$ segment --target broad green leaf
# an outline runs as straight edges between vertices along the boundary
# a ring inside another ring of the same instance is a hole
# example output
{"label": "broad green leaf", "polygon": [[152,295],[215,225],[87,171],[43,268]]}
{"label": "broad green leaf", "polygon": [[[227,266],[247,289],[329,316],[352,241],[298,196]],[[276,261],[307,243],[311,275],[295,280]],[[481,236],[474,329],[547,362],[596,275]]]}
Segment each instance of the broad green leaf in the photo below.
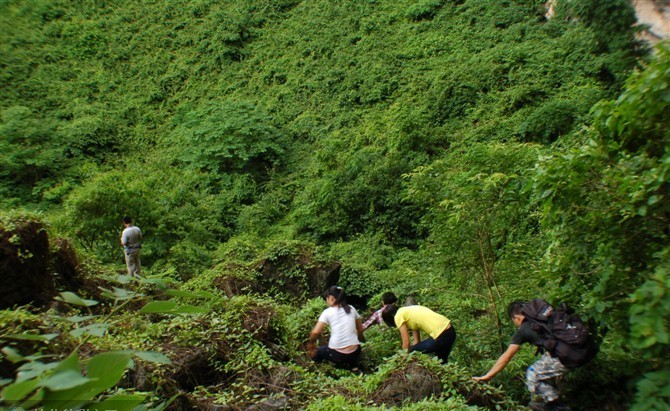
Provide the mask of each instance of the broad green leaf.
{"label": "broad green leaf", "polygon": [[60,293],[60,297],[55,297],[56,300],[65,302],[73,305],[89,307],[98,304],[98,302],[93,300],[86,300],[71,292],[68,291]]}
{"label": "broad green leaf", "polygon": [[46,410],[55,409],[78,409],[93,399],[97,393],[92,387],[93,381],[87,383],[67,390],[55,391],[46,390],[44,397],[40,405],[42,409]]}
{"label": "broad green leaf", "polygon": [[161,403],[154,407],[148,409],[145,411],[162,411],[166,409],[171,404],[181,395],[183,395],[181,393],[177,393],[168,400]]}
{"label": "broad green leaf", "polygon": [[70,331],[70,334],[75,337],[79,337],[85,334],[87,334],[100,337],[104,336],[105,332],[109,328],[110,324],[104,323],[95,323],[97,324],[92,324],[76,329]]}
{"label": "broad green leaf", "polygon": [[38,361],[34,361],[21,365],[18,369],[16,378],[16,382],[20,382],[32,379],[40,376],[51,370],[55,369],[60,363],[51,363],[45,364]]}
{"label": "broad green leaf", "polygon": [[5,335],[4,337],[18,340],[39,341],[49,341],[54,338],[60,334],[54,333],[52,334],[13,334]]}
{"label": "broad green leaf", "polygon": [[135,407],[143,402],[146,397],[146,395],[117,394],[100,402],[89,404],[87,404],[87,409],[94,410],[92,409],[123,411],[132,411]]}
{"label": "broad green leaf", "polygon": [[204,291],[200,291],[196,292],[196,295],[201,298],[213,299],[217,299],[220,297],[215,294],[210,292]]}
{"label": "broad green leaf", "polygon": [[201,298],[214,299],[218,297],[215,294],[203,291],[195,292],[186,291],[178,290],[166,290],[165,292],[167,295],[188,298]]}
{"label": "broad green leaf", "polygon": [[154,351],[135,351],[134,354],[139,358],[143,360],[155,363],[162,364],[172,364],[171,360],[164,354],[160,352]]}
{"label": "broad green leaf", "polygon": [[179,305],[171,301],[155,301],[147,304],[139,311],[142,313],[154,313],[177,314],[191,314],[204,313],[208,311],[200,307],[189,305]]}
{"label": "broad green leaf", "polygon": [[140,311],[140,313],[170,313],[175,310],[178,304],[171,301],[152,301],[145,305]]}
{"label": "broad green leaf", "polygon": [[129,275],[125,274],[127,275],[119,275],[117,278],[117,282],[121,284],[129,284],[133,281],[133,277]]}
{"label": "broad green leaf", "polygon": [[153,301],[141,308],[140,312],[144,314],[158,313],[167,314],[198,314],[205,313],[208,311],[206,309],[198,307],[191,305],[178,305],[177,303],[170,301]]}
{"label": "broad green leaf", "polygon": [[12,384],[6,387],[2,392],[2,400],[6,402],[6,401],[10,401],[14,402],[22,400],[35,389],[40,381],[37,377],[33,379],[24,381]]}
{"label": "broad green leaf", "polygon": [[132,364],[130,352],[108,352],[94,356],[88,361],[87,368],[87,377],[91,380],[82,385],[67,390],[55,391],[48,391],[45,396],[42,406],[45,409],[53,408],[57,409],[70,408],[76,409],[90,401],[97,395],[114,386],[120,379],[128,365]]}
{"label": "broad green leaf", "polygon": [[7,346],[2,348],[2,353],[3,353],[9,362],[16,363],[25,360],[25,356],[24,358],[17,350],[12,347]]}
{"label": "broad green leaf", "polygon": [[107,352],[96,355],[89,360],[87,366],[87,375],[91,378],[97,378],[96,386],[102,388],[100,392],[115,385],[119,380],[127,368],[132,364],[131,359],[131,352]]}
{"label": "broad green leaf", "polygon": [[46,390],[45,388],[39,388],[32,396],[23,402],[21,403],[21,407],[25,409],[32,409],[43,400],[44,396],[45,396]]}
{"label": "broad green leaf", "polygon": [[140,284],[150,284],[155,285],[159,288],[163,290],[166,290],[168,284],[173,282],[173,281],[169,279],[157,278],[143,278],[139,280]]}
{"label": "broad green leaf", "polygon": [[[89,381],[84,384],[77,386],[67,390],[55,391],[48,391],[45,396],[42,406],[46,409],[51,408],[78,408],[85,404],[99,394],[117,384],[127,367],[132,364],[131,355],[131,351],[111,352],[99,354],[91,358],[88,362],[86,375]],[[72,366],[73,362],[69,364]]]}
{"label": "broad green leaf", "polygon": [[127,300],[143,295],[138,293],[128,290],[116,287],[115,286],[113,290],[109,290],[102,287],[98,287],[103,291],[102,295],[108,298],[116,300]]}
{"label": "broad green leaf", "polygon": [[83,385],[92,380],[85,377],[79,372],[67,369],[62,371],[57,371],[45,379],[39,382],[39,386],[47,388],[53,391],[59,391],[66,390]]}
{"label": "broad green leaf", "polygon": [[74,371],[81,374],[81,365],[79,361],[77,352],[75,351],[67,357],[58,363],[56,363],[55,371],[60,371],[69,370]]}
{"label": "broad green leaf", "polygon": [[647,212],[647,207],[648,206],[644,205],[640,207],[639,207],[637,211],[637,213],[638,215],[643,217],[646,216]]}

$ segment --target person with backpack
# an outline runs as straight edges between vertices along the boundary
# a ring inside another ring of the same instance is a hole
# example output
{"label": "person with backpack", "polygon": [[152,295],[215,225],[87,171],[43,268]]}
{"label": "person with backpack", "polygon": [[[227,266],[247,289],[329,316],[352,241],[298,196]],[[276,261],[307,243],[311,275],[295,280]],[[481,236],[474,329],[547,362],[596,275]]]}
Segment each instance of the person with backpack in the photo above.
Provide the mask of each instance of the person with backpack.
{"label": "person with backpack", "polygon": [[588,362],[596,353],[597,349],[591,338],[587,328],[578,317],[571,315],[564,310],[555,313],[553,307],[541,299],[535,299],[529,303],[514,301],[508,305],[507,313],[517,329],[508,347],[488,372],[482,376],[472,378],[477,381],[487,381],[503,370],[520,349],[522,344],[527,343],[537,346],[539,351],[543,352],[540,358],[526,370],[526,385],[531,394],[530,409],[538,411],[550,411],[569,410],[569,408],[559,402],[559,392],[549,381],[564,374],[571,369]]}
{"label": "person with backpack", "polygon": [[[417,305],[406,306],[399,308],[394,305],[387,305],[381,314],[386,324],[392,327],[397,327],[401,335],[402,347],[410,352],[417,351],[425,353],[433,353],[445,363],[446,363],[456,338],[456,332],[450,320],[426,307]],[[425,340],[421,341],[420,334],[420,330],[429,336]],[[410,345],[409,332],[412,331],[413,345]]]}
{"label": "person with backpack", "polygon": [[[328,307],[323,311],[309,336],[307,345],[308,355],[316,362],[331,361],[336,367],[357,371],[361,355],[360,341],[364,341],[362,324],[355,308],[346,303],[344,290],[337,286],[330,286],[323,295]],[[330,326],[330,338],[327,345],[316,348],[316,341],[323,332],[327,324]]]}

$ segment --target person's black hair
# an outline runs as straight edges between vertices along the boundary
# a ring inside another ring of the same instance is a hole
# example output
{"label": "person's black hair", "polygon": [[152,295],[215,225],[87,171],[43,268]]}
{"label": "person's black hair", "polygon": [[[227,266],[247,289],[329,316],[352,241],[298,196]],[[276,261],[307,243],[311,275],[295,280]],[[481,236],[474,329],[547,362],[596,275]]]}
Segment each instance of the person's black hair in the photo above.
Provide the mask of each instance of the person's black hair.
{"label": "person's black hair", "polygon": [[398,299],[394,293],[390,292],[387,292],[382,295],[382,301],[384,305],[388,305],[395,304],[398,300]]}
{"label": "person's black hair", "polygon": [[393,305],[388,305],[383,309],[382,313],[382,317],[385,323],[390,327],[396,327],[395,321],[394,318],[398,310],[398,306],[391,304]]}
{"label": "person's black hair", "polygon": [[511,319],[516,315],[523,315],[522,310],[525,303],[522,301],[520,301],[516,300],[518,301],[513,301],[508,305],[507,312],[510,319]]}
{"label": "person's black hair", "polygon": [[123,222],[123,223],[127,224],[131,224],[132,222],[132,220],[130,216],[124,216],[122,220]]}
{"label": "person's black hair", "polygon": [[336,299],[335,303],[344,309],[346,314],[349,314],[351,311],[351,306],[346,303],[346,296],[343,288],[338,286],[330,286],[324,293],[324,298],[325,300],[328,296],[332,296]]}

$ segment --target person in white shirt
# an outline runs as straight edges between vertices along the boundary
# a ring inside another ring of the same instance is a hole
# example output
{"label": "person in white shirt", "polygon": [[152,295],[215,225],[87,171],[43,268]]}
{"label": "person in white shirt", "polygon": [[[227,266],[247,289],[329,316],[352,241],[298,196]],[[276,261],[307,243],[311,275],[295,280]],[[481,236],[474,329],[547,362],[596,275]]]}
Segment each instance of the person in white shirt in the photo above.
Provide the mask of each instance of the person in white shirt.
{"label": "person in white shirt", "polygon": [[129,216],[125,216],[122,220],[125,228],[122,233],[120,240],[124,248],[125,259],[127,267],[128,273],[131,276],[139,275],[141,270],[140,265],[140,254],[142,234],[140,229],[132,224],[132,220]]}
{"label": "person in white shirt", "polygon": [[[323,295],[329,308],[323,311],[309,337],[307,347],[309,356],[316,362],[321,362],[325,360],[332,362],[337,368],[350,369],[356,371],[360,362],[361,352],[360,342],[363,341],[363,330],[360,317],[355,308],[346,303],[344,290],[337,286],[330,286]],[[316,348],[316,341],[325,329],[326,325],[330,325],[330,338],[327,345]]]}

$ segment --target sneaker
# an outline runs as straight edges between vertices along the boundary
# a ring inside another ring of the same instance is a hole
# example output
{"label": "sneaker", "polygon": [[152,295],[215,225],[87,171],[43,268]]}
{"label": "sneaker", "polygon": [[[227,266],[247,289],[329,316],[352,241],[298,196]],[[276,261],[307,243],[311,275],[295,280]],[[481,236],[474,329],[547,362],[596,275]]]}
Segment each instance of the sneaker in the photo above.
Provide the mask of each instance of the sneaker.
{"label": "sneaker", "polygon": [[544,402],[540,401],[533,401],[535,400],[528,402],[528,409],[535,411],[545,411],[547,410],[546,405]]}
{"label": "sneaker", "polygon": [[569,406],[566,405],[556,400],[545,404],[545,409],[548,411],[571,411]]}

